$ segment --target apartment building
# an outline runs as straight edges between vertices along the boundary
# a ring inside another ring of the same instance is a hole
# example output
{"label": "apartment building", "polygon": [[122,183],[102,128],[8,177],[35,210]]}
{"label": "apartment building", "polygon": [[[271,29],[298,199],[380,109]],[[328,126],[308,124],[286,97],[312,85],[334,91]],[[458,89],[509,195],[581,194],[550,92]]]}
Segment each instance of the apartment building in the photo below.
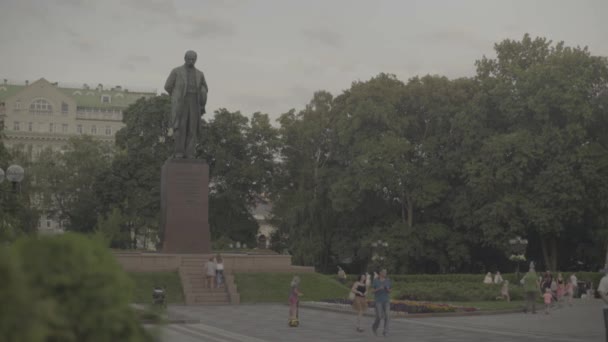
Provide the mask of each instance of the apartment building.
{"label": "apartment building", "polygon": [[[123,127],[122,116],[123,110],[139,99],[155,96],[155,91],[134,92],[120,86],[116,86],[109,89],[100,84],[94,87],[85,84],[80,87],[65,86],[50,82],[42,78],[32,83],[26,81],[21,84],[4,80],[0,85],[0,130],[4,134],[3,141],[8,150],[19,149],[27,153],[34,160],[47,148],[60,152],[67,144],[68,139],[73,136],[87,134],[101,141],[113,143],[116,132]],[[39,227],[42,231],[55,232],[62,231],[61,224],[42,214]]]}

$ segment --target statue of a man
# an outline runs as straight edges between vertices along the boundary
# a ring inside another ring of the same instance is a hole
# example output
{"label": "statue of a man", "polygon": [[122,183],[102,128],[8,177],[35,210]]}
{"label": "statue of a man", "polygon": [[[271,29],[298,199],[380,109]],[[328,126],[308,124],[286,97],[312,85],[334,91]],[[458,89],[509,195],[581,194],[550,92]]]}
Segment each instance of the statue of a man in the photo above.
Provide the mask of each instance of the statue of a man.
{"label": "statue of a man", "polygon": [[174,158],[194,158],[197,138],[199,133],[202,115],[205,113],[205,107],[207,100],[208,87],[203,73],[194,67],[197,59],[197,53],[190,50],[185,53],[185,65],[174,68],[171,72],[165,84],[165,89],[171,97],[171,112],[170,121],[175,141]]}

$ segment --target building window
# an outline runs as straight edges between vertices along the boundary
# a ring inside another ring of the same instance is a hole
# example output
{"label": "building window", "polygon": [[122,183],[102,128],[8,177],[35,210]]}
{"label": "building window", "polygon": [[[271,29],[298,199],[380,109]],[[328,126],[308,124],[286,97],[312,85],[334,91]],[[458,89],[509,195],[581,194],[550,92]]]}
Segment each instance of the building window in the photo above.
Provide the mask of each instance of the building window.
{"label": "building window", "polygon": [[91,128],[91,134],[95,135],[96,133],[97,135],[97,130],[96,125],[92,125]]}
{"label": "building window", "polygon": [[19,131],[20,129],[20,124],[17,120],[16,122],[15,120],[13,130],[15,131]]}
{"label": "building window", "polygon": [[33,131],[33,124],[34,123],[30,122],[28,124],[28,131],[31,132]]}
{"label": "building window", "polygon": [[112,128],[108,126],[105,128],[105,132],[106,136],[111,136],[112,134]]}
{"label": "building window", "polygon": [[69,107],[67,103],[63,102],[62,103],[62,114],[68,114]]}
{"label": "building window", "polygon": [[110,95],[102,95],[102,103],[111,103],[111,99]]}
{"label": "building window", "polygon": [[44,99],[38,99],[34,101],[33,101],[30,106],[30,111],[39,112],[52,112],[52,107],[50,103]]}
{"label": "building window", "polygon": [[68,124],[62,124],[62,133],[67,133],[68,131]]}
{"label": "building window", "polygon": [[53,123],[49,123],[49,132],[51,132],[51,134],[54,130],[54,125]]}
{"label": "building window", "polygon": [[78,126],[77,124],[77,132],[78,134],[82,134],[83,131],[82,127],[83,126],[79,124]]}

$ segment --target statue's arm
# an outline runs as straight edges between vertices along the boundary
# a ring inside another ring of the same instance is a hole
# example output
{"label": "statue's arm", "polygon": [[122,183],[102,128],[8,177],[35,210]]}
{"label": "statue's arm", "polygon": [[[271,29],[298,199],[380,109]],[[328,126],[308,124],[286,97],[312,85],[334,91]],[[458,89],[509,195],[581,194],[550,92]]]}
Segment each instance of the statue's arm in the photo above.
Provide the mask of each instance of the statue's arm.
{"label": "statue's arm", "polygon": [[168,94],[171,95],[175,86],[176,76],[177,78],[176,71],[174,70],[172,70],[168,78],[167,79],[164,87]]}
{"label": "statue's arm", "polygon": [[201,92],[206,93],[204,94],[208,93],[208,88],[204,75],[205,74],[201,72],[201,78],[202,76],[201,85]]}

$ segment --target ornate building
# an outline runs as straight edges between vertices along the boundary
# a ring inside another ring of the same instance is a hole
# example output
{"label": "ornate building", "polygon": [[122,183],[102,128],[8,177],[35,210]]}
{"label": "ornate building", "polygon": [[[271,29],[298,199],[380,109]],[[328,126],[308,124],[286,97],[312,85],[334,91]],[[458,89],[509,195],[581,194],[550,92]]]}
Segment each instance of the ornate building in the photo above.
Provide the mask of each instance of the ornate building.
{"label": "ornate building", "polygon": [[[131,104],[143,97],[151,97],[156,95],[155,91],[145,92],[133,92],[118,86],[106,90],[100,83],[94,89],[85,84],[81,87],[63,87],[42,78],[32,83],[12,84],[5,79],[0,85],[0,130],[3,135],[3,141],[8,150],[19,149],[27,153],[34,161],[47,147],[60,152],[67,143],[68,139],[73,136],[87,134],[101,141],[112,143],[116,132],[123,127],[122,112]],[[41,230],[61,231],[61,225],[53,220],[42,215],[39,226]]]}

